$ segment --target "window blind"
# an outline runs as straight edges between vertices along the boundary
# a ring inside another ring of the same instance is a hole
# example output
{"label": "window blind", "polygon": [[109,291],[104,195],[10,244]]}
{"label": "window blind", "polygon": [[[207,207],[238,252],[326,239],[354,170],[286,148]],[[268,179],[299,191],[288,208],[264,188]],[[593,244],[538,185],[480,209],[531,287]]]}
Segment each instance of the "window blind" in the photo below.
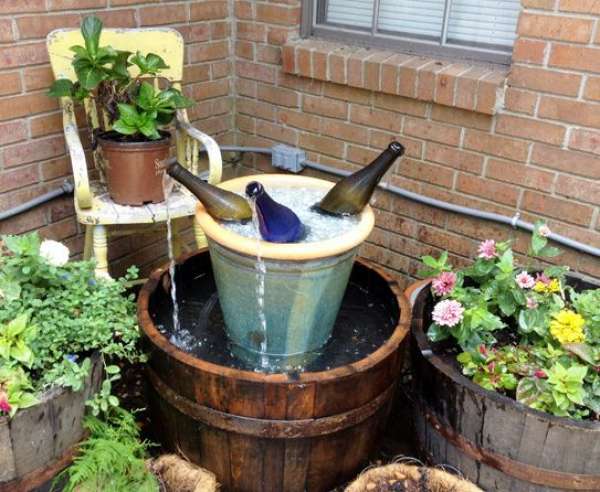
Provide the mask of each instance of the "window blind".
{"label": "window blind", "polygon": [[329,23],[339,24],[363,28],[371,29],[373,17],[374,0],[328,0],[326,18]]}
{"label": "window blind", "polygon": [[445,5],[445,0],[381,0],[379,9],[378,28],[381,31],[394,32],[402,34],[411,34],[419,37],[423,37],[435,39],[440,39],[442,31]]}

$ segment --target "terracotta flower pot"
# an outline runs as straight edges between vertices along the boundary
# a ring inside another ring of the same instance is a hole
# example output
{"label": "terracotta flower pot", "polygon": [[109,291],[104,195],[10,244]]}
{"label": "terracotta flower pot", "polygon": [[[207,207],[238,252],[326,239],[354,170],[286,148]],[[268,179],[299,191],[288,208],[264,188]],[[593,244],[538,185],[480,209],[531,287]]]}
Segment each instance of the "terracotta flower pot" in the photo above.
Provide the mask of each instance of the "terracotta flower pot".
{"label": "terracotta flower pot", "polygon": [[155,164],[156,160],[164,160],[169,156],[170,140],[170,133],[162,132],[163,137],[159,140],[135,142],[117,141],[111,137],[116,134],[108,132],[98,137],[106,169],[106,175],[109,193],[114,202],[124,205],[142,205],[146,203],[158,203],[164,201],[162,182],[163,170],[157,171]]}

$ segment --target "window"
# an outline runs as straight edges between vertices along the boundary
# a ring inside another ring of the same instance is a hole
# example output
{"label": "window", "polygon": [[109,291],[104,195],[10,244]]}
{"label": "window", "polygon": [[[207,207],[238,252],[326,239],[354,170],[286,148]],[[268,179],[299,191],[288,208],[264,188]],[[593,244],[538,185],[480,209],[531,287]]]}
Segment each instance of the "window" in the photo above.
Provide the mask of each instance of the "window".
{"label": "window", "polygon": [[303,16],[303,33],[345,41],[350,40],[373,46],[398,49],[405,52],[435,55],[446,55],[458,58],[473,59],[501,63],[509,63],[513,44],[516,37],[516,26],[521,7],[520,0],[305,0]]}

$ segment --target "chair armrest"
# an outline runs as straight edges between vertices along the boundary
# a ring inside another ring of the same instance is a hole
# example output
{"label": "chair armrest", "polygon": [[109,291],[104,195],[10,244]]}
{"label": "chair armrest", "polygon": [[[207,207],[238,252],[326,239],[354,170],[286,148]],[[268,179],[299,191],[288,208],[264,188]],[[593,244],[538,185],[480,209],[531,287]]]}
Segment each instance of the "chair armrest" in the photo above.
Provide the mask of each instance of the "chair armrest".
{"label": "chair armrest", "polygon": [[89,184],[88,170],[84,151],[80,140],[77,126],[73,110],[73,102],[68,98],[62,98],[63,116],[63,125],[65,137],[71,160],[75,187],[74,194],[77,205],[81,209],[88,209],[92,207],[92,196]]}
{"label": "chair armrest", "polygon": [[178,111],[177,118],[177,127],[185,131],[189,137],[198,141],[202,144],[208,154],[209,168],[208,182],[211,184],[216,184],[220,182],[222,177],[222,158],[219,146],[213,138],[192,126],[182,114]]}

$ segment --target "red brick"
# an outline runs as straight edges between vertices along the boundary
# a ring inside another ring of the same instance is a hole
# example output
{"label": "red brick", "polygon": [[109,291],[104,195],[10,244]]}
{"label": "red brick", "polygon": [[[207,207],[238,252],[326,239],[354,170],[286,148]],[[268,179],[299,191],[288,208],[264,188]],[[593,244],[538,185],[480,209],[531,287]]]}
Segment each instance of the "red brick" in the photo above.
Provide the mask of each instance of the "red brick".
{"label": "red brick", "polygon": [[486,170],[486,177],[492,178],[496,180],[512,183],[519,186],[536,189],[542,191],[549,191],[552,186],[555,174],[551,172],[540,170],[532,167],[508,161],[491,158],[487,163]]}
{"label": "red brick", "polygon": [[[346,63],[346,80],[349,86],[364,88],[364,60],[372,54],[370,50],[362,48],[354,51],[348,55]],[[333,68],[330,68],[330,73],[334,73]]]}
{"label": "red brick", "polygon": [[136,4],[157,3],[161,0],[110,0],[110,3],[111,7],[116,6],[132,5]]}
{"label": "red brick", "polygon": [[201,24],[190,24],[175,26],[174,28],[181,33],[184,39],[185,43],[190,43],[201,42],[209,40],[210,36],[210,27],[208,23],[203,23]]}
{"label": "red brick", "polygon": [[318,117],[303,113],[294,111],[280,109],[278,112],[278,121],[284,124],[311,132],[319,133],[321,128],[321,119]]}
{"label": "red brick", "polygon": [[256,3],[256,15],[255,17],[257,21],[275,24],[291,25],[295,25],[299,22],[300,14],[300,9],[297,7],[291,7],[262,3]]}
{"label": "red brick", "polygon": [[421,100],[430,101],[434,100],[436,74],[451,64],[449,62],[431,61],[430,63],[418,69],[417,90],[417,98]]}
{"label": "red brick", "polygon": [[239,39],[258,42],[264,42],[266,38],[266,27],[262,24],[257,24],[249,22],[237,22],[236,28],[237,30],[237,36]]}
{"label": "red brick", "polygon": [[37,165],[32,165],[30,166],[22,167],[12,170],[7,170],[0,172],[0,192],[4,192],[28,186],[39,181],[39,173]]}
{"label": "red brick", "polygon": [[565,99],[543,96],[538,111],[540,117],[545,118],[578,124],[583,126],[600,127],[600,105],[594,104],[587,102],[581,102]]}
{"label": "red brick", "polygon": [[430,59],[418,57],[420,58],[415,57],[399,66],[398,71],[399,80],[398,81],[398,94],[407,97],[416,97],[417,93],[417,75],[420,68],[426,65],[430,62]]}
{"label": "red brick", "polygon": [[570,138],[569,147],[575,149],[600,155],[600,132],[596,132],[582,129],[573,129]]}
{"label": "red brick", "polygon": [[299,95],[294,91],[282,88],[260,84],[259,83],[257,97],[261,100],[269,102],[280,106],[293,107],[299,107]]}
{"label": "red brick", "polygon": [[400,113],[424,117],[427,111],[428,106],[427,103],[413,99],[398,96],[376,93],[374,97],[373,103],[375,107],[392,110]]}
{"label": "red brick", "polygon": [[596,179],[600,179],[600,157],[596,157],[573,151],[562,150],[562,149],[539,144],[535,144],[532,153],[531,162],[543,167],[558,170],[568,173]]}
{"label": "red brick", "polygon": [[542,65],[544,59],[546,50],[550,48],[550,44],[544,41],[534,40],[522,38],[517,38],[514,44],[512,58],[513,62],[519,62]]}
{"label": "red brick", "polygon": [[559,175],[557,180],[555,189],[556,193],[564,196],[567,198],[576,200],[580,202],[586,202],[595,205],[600,205],[600,183],[596,180],[587,180],[565,175]]}
{"label": "red brick", "polygon": [[529,144],[526,142],[505,137],[489,134],[475,130],[467,129],[465,135],[464,148],[501,157],[521,162],[525,162],[527,157]]}
{"label": "red brick", "polygon": [[522,13],[519,20],[518,32],[521,36],[583,43],[590,41],[593,25],[593,21],[589,19],[583,19],[564,16],[550,16],[527,13]]}
{"label": "red brick", "polygon": [[229,81],[222,79],[221,80],[199,83],[191,85],[186,87],[186,91],[187,95],[197,101],[199,100],[203,100],[221,96],[229,95]]}
{"label": "red brick", "polygon": [[9,17],[5,19],[0,19],[0,42],[3,43],[14,41],[15,37],[13,32],[12,21]]}
{"label": "red brick", "polygon": [[463,109],[472,110],[476,108],[476,102],[478,83],[479,80],[489,73],[488,69],[480,67],[474,67],[458,79],[456,86],[456,94],[454,104],[458,107]]}
{"label": "red brick", "polygon": [[331,156],[340,158],[344,156],[344,142],[332,138],[303,133],[300,136],[298,144],[302,149],[313,150],[321,154],[331,155]]}
{"label": "red brick", "polygon": [[150,26],[185,22],[187,19],[187,12],[185,8],[163,5],[165,6],[154,6],[141,8],[139,11],[140,24],[143,26]]}
{"label": "red brick", "polygon": [[417,137],[427,140],[430,140],[451,145],[459,145],[461,130],[457,127],[449,126],[425,120],[411,118],[407,118],[404,126],[403,133],[410,136]]}
{"label": "red brick", "polygon": [[65,152],[65,145],[63,136],[61,135],[42,140],[40,139],[28,141],[4,148],[4,162],[5,166],[11,167],[35,161],[47,159],[61,155]]}
{"label": "red brick", "polygon": [[302,93],[318,95],[322,93],[323,82],[309,78],[299,77],[287,74],[281,71],[277,72],[277,85],[281,87],[290,88]]}
{"label": "red brick", "polygon": [[371,92],[364,90],[337,84],[326,84],[324,87],[324,96],[343,100],[349,102],[361,104],[369,104],[371,97]]}
{"label": "red brick", "polygon": [[346,102],[327,98],[304,95],[302,109],[306,112],[334,118],[346,119],[348,112],[348,105]]}
{"label": "red brick", "polygon": [[382,92],[390,94],[398,94],[399,92],[398,84],[400,79],[399,74],[399,65],[403,64],[412,59],[412,56],[401,54],[396,54],[382,63],[381,70],[381,88]]}
{"label": "red brick", "polygon": [[441,72],[438,73],[435,80],[435,88],[434,101],[440,104],[448,106],[453,106],[456,92],[456,86],[458,77],[469,70],[469,66],[461,64],[453,64],[446,68]]}
{"label": "red brick", "polygon": [[247,1],[236,0],[234,6],[234,13],[236,18],[248,20],[253,19],[253,11],[252,6],[253,2]]}
{"label": "red brick", "polygon": [[581,47],[572,45],[554,44],[551,51],[548,65],[579,70],[596,72],[600,72],[600,48]]}
{"label": "red brick", "polygon": [[274,83],[275,81],[275,68],[271,66],[265,65],[239,60],[235,64],[237,74],[241,77],[267,82]]}
{"label": "red brick", "polygon": [[393,141],[398,141],[404,146],[406,150],[405,154],[406,156],[420,159],[422,155],[423,142],[420,140],[407,137],[374,129],[370,129],[369,147],[379,149],[382,151]]}
{"label": "red brick", "polygon": [[514,112],[523,113],[533,116],[537,100],[537,94],[535,93],[509,87],[506,91],[505,98],[505,106],[507,110]]}
{"label": "red brick", "polygon": [[36,93],[32,94],[20,95],[0,99],[0,121],[26,116],[43,112],[58,108],[58,100],[49,97],[43,93]]}
{"label": "red brick", "polygon": [[49,5],[49,10],[64,10],[87,9],[102,8],[106,7],[107,0],[50,0]]}
{"label": "red brick", "polygon": [[361,165],[365,165],[369,163],[373,160],[378,156],[380,152],[362,147],[358,147],[353,145],[349,145],[348,148],[347,160],[351,162],[356,163]]}
{"label": "red brick", "polygon": [[298,141],[297,131],[280,125],[271,123],[264,120],[256,120],[256,133],[262,137],[268,138],[279,142],[283,142],[292,145],[296,145]]}
{"label": "red brick", "polygon": [[558,219],[567,222],[585,226],[591,223],[593,208],[589,206],[578,204],[568,200],[560,199],[550,196],[546,193],[539,193],[527,190],[524,194],[522,204],[523,209],[531,212]]}
{"label": "red brick", "polygon": [[409,158],[406,158],[402,160],[397,172],[401,175],[418,181],[422,181],[447,188],[451,188],[454,177],[454,171],[440,166]]}
{"label": "red brick", "polygon": [[350,116],[350,121],[356,123],[392,131],[399,132],[402,125],[402,116],[390,111],[380,110],[353,104],[351,107]]}
{"label": "red brick", "polygon": [[519,193],[516,187],[488,180],[472,175],[459,173],[457,181],[456,189],[461,192],[471,195],[477,196],[486,199],[491,199],[496,202],[511,206],[516,206]]}
{"label": "red brick", "polygon": [[63,117],[62,112],[53,113],[44,115],[30,119],[31,137],[33,138],[63,132]]}
{"label": "red brick", "polygon": [[6,72],[0,73],[0,96],[11,94],[15,94],[21,91],[21,80],[18,72],[14,71],[15,72]]}
{"label": "red brick", "polygon": [[296,50],[296,54],[297,74],[307,77],[312,77],[311,51],[302,47],[298,47]]}
{"label": "red brick", "polygon": [[509,79],[509,85],[516,87],[562,95],[577,96],[581,81],[581,75],[567,73],[563,73],[545,69],[520,66],[513,66]]}
{"label": "red brick", "polygon": [[426,160],[438,163],[463,171],[470,172],[476,174],[480,174],[482,170],[484,158],[480,155],[467,152],[452,147],[448,147],[432,142],[428,142],[425,151],[425,158]]}
{"label": "red brick", "polygon": [[212,22],[210,25],[211,39],[214,40],[224,39],[229,37],[231,33],[231,24],[227,21],[220,22]]}
{"label": "red brick", "polygon": [[287,28],[273,27],[269,27],[267,33],[267,40],[269,44],[276,45],[280,46],[285,44],[290,36],[294,31]]}
{"label": "red brick", "polygon": [[366,144],[368,140],[368,131],[366,128],[338,121],[336,120],[326,119],[322,121],[321,129],[321,133],[326,135],[344,140],[361,144]]}
{"label": "red brick", "polygon": [[566,129],[565,127],[546,122],[520,117],[507,115],[502,115],[498,116],[496,124],[496,132],[500,134],[508,135],[557,145],[563,142]]}
{"label": "red brick", "polygon": [[256,97],[257,89],[257,83],[254,81],[246,79],[241,79],[239,78],[235,81],[237,94],[241,96]]}
{"label": "red brick", "polygon": [[363,61],[363,79],[365,88],[374,91],[379,91],[381,86],[381,75],[382,63],[391,58],[394,53],[383,51],[377,51]]}
{"label": "red brick", "polygon": [[270,64],[279,65],[281,62],[281,48],[267,45],[258,45],[257,48],[257,61]]}
{"label": "red brick", "polygon": [[600,77],[596,77],[590,76],[587,81],[585,88],[584,97],[591,100],[600,101]]}
{"label": "red brick", "polygon": [[190,17],[192,21],[205,21],[226,18],[228,15],[228,8],[227,1],[223,0],[219,1],[195,1],[190,4]]}
{"label": "red brick", "polygon": [[488,114],[496,114],[496,106],[502,96],[498,93],[503,93],[503,87],[506,80],[506,74],[502,72],[492,71],[478,81],[476,111]]}
{"label": "red brick", "polygon": [[82,18],[77,14],[65,14],[49,15],[47,14],[42,16],[38,15],[26,16],[17,18],[16,21],[20,39],[45,38],[48,33],[56,29],[67,27],[78,27]]}
{"label": "red brick", "polygon": [[189,62],[194,63],[217,60],[227,57],[229,54],[229,43],[226,39],[225,41],[220,41],[191,46],[188,50]]}
{"label": "red brick", "polygon": [[431,119],[440,121],[460,126],[479,129],[482,130],[490,130],[492,123],[492,116],[476,112],[463,110],[458,108],[438,105],[433,105],[431,112]]}
{"label": "red brick", "polygon": [[131,9],[120,9],[116,10],[107,10],[95,12],[95,15],[102,20],[105,26],[111,28],[129,28],[138,27],[135,15],[135,10]]}
{"label": "red brick", "polygon": [[228,58],[224,60],[211,63],[212,78],[215,79],[222,78],[227,76],[232,75],[232,71],[231,64]]}
{"label": "red brick", "polygon": [[25,120],[17,120],[15,121],[9,121],[4,123],[0,123],[0,145],[4,145],[20,141],[26,139],[28,136],[27,126]]}
{"label": "red brick", "polygon": [[297,73],[296,60],[296,51],[295,46],[291,45],[284,45],[282,53],[282,67],[285,72],[294,74]]}
{"label": "red brick", "polygon": [[203,81],[209,80],[210,76],[209,71],[210,66],[206,65],[197,65],[189,66],[189,65],[184,67],[184,84],[188,84]]}
{"label": "red brick", "polygon": [[550,10],[554,9],[555,0],[522,0],[522,6],[526,8],[530,8]]}
{"label": "red brick", "polygon": [[23,76],[25,84],[25,91],[31,91],[43,89],[47,89],[51,85],[54,80],[54,76],[49,65],[44,65],[40,66],[25,68]]}
{"label": "red brick", "polygon": [[2,0],[2,4],[1,8],[3,16],[10,13],[21,14],[31,12],[42,12],[46,11],[46,0]]}
{"label": "red brick", "polygon": [[559,7],[561,11],[572,12],[578,12],[586,14],[600,14],[600,2],[597,0],[560,0],[560,5]]}
{"label": "red brick", "polygon": [[45,43],[41,42],[42,43],[36,43],[17,45],[10,45],[7,47],[0,48],[0,67],[5,68],[21,67],[26,65],[30,65],[44,63],[48,61],[48,56]]}
{"label": "red brick", "polygon": [[255,60],[254,59],[254,50],[255,44],[251,42],[241,41],[237,41],[235,44],[235,55],[241,58],[245,58],[251,61]]}

